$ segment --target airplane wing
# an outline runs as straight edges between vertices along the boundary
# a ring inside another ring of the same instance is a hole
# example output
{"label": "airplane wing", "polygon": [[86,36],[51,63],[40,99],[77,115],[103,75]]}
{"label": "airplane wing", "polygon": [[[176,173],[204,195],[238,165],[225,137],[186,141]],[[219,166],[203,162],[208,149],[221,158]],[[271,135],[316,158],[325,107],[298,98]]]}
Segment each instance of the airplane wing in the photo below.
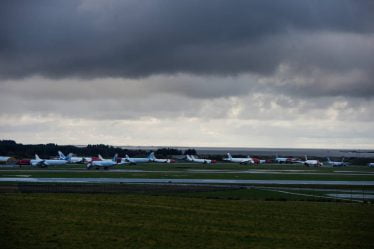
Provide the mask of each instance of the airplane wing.
{"label": "airplane wing", "polygon": [[41,167],[46,166],[45,161],[46,160],[42,160],[38,162],[37,163],[36,165]]}

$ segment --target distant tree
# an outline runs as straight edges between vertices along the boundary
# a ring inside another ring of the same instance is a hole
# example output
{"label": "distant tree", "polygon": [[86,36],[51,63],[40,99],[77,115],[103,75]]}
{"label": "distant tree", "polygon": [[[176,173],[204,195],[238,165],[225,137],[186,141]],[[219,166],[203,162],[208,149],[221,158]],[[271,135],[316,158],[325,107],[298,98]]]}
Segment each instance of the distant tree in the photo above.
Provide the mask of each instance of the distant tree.
{"label": "distant tree", "polygon": [[100,154],[105,158],[111,158],[116,152],[120,156],[125,156],[125,154],[129,154],[130,156],[139,155],[145,155],[148,153],[146,151],[142,150],[129,151],[129,150],[102,144],[94,145],[88,145],[85,147],[79,147],[70,145],[66,145],[60,146],[56,144],[51,143],[47,144],[27,145],[19,144],[12,140],[0,140],[0,155],[9,156],[15,157],[20,159],[23,158],[33,158],[37,154],[42,158],[56,157],[59,150],[65,154],[72,153],[78,156],[96,156]]}
{"label": "distant tree", "polygon": [[162,148],[157,150],[156,149],[155,154],[158,156],[162,156],[166,157],[172,155],[181,155],[183,151],[172,148]]}
{"label": "distant tree", "polygon": [[197,153],[195,149],[188,149],[183,153],[186,155],[197,155]]}

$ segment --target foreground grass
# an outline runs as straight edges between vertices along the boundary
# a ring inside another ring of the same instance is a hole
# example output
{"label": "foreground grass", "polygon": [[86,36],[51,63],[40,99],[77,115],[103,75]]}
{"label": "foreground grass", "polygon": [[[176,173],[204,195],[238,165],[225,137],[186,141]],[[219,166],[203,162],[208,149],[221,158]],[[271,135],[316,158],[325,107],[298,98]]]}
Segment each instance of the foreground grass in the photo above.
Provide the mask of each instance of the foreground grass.
{"label": "foreground grass", "polygon": [[374,209],[372,205],[340,203],[288,202],[234,200],[209,200],[202,198],[187,198],[172,196],[74,194],[0,194],[0,248],[153,248],[340,248],[372,248],[374,228]]}

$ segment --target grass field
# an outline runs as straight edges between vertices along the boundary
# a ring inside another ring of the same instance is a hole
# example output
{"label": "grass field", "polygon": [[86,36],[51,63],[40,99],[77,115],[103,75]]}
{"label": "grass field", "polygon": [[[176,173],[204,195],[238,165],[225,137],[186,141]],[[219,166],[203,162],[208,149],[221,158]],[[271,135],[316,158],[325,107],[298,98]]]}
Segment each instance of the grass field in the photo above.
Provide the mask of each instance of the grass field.
{"label": "grass field", "polygon": [[0,244],[2,249],[13,248],[340,248],[373,248],[374,240],[374,209],[372,205],[343,203],[323,203],[290,201],[286,202],[210,199],[190,197],[108,194],[0,194]]}

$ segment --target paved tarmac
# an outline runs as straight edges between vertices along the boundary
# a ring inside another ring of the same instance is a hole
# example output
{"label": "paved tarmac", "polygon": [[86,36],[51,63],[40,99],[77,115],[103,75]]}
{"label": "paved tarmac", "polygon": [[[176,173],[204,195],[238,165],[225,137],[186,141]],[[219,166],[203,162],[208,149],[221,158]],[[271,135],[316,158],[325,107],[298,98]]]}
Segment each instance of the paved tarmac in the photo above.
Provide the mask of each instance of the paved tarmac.
{"label": "paved tarmac", "polygon": [[173,184],[249,184],[272,185],[335,185],[358,186],[374,186],[374,181],[336,181],[314,180],[245,180],[217,179],[163,179],[155,178],[157,179],[141,178],[44,178],[19,177],[15,178],[0,178],[0,182],[16,182],[39,183],[108,183],[113,183],[111,184],[120,183],[142,183]]}

